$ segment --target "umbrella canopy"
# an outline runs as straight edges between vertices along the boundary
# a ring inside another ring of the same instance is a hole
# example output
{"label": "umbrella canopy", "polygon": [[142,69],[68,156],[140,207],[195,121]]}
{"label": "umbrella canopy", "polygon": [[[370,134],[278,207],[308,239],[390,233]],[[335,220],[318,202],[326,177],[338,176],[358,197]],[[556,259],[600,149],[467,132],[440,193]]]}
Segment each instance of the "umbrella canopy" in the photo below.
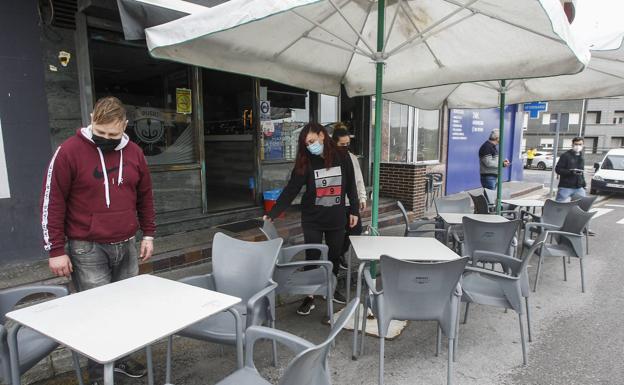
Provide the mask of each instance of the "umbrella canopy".
{"label": "umbrella canopy", "polygon": [[378,2],[369,0],[232,0],[218,6],[146,30],[148,46],[153,56],[205,67],[255,76],[330,95],[338,95],[342,83],[350,96],[370,95],[376,92],[376,75],[372,63],[384,62],[384,91],[389,92],[460,82],[557,75],[580,72],[589,59],[589,53],[572,38],[566,17],[558,0],[391,0],[384,7],[386,15],[382,49],[377,49]]}
{"label": "umbrella canopy", "polygon": [[[601,46],[595,47],[591,50],[591,58],[586,68],[581,72],[573,75],[528,79],[508,80],[505,93],[507,105],[534,101],[553,100],[567,100],[616,96],[624,95],[624,44],[622,44],[622,35],[618,33],[619,47],[612,49],[605,49]],[[425,88],[385,94],[384,98],[392,101],[410,105],[425,109],[439,109],[446,100],[448,108],[485,108],[498,106],[501,87],[499,82],[476,82]]]}
{"label": "umbrella canopy", "polygon": [[130,40],[145,39],[144,29],[150,27],[166,23],[194,13],[197,13],[209,8],[227,1],[228,0],[121,0],[117,0],[119,10],[123,28],[125,39]]}

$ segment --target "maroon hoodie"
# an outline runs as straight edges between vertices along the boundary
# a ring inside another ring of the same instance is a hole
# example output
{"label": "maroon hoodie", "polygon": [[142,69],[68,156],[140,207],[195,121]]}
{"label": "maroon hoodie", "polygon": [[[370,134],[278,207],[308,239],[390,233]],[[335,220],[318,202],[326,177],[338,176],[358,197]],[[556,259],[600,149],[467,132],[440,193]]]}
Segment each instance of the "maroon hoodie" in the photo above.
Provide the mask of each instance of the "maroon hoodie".
{"label": "maroon hoodie", "polygon": [[91,126],[77,130],[75,136],[68,139],[59,146],[49,164],[43,186],[41,200],[41,220],[45,247],[51,258],[65,254],[64,246],[67,239],[91,241],[101,243],[119,242],[134,236],[140,226],[145,236],[155,236],[155,217],[151,179],[146,160],[141,149],[124,134],[121,143],[112,152],[103,152],[93,143]]}

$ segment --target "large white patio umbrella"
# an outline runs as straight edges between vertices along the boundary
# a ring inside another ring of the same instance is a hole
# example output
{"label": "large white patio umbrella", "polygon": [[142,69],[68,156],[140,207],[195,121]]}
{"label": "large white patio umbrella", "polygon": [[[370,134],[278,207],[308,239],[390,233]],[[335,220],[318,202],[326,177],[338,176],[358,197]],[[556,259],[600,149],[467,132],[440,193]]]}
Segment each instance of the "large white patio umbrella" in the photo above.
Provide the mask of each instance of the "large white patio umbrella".
{"label": "large white patio umbrella", "polygon": [[[513,104],[537,101],[568,100],[617,96],[624,95],[624,31],[605,39],[602,43],[594,45],[591,49],[591,58],[586,68],[578,74],[539,78],[510,80],[506,83],[493,81],[456,84],[397,92],[384,94],[384,98],[396,102],[410,105],[424,109],[439,109],[446,101],[448,108],[486,108],[499,106],[501,118],[499,127],[501,140],[503,140],[504,110],[505,104]],[[502,178],[502,161],[504,156],[499,157],[498,203],[497,208],[500,209]],[[553,149],[556,157],[558,145],[559,126],[557,126],[555,145]],[[554,174],[554,166],[551,172],[551,195],[553,190]],[[611,48],[615,42],[615,47]]]}
{"label": "large white patio umbrella", "polygon": [[[589,59],[589,52],[574,40],[559,0],[232,0],[206,10],[146,30],[148,48],[154,57],[177,61],[204,67],[259,77],[326,94],[338,95],[342,83],[350,96],[376,94],[376,111],[382,111],[382,90],[388,92],[461,82],[521,78],[567,74],[581,71]],[[381,148],[381,113],[375,115],[375,146],[373,166],[373,192],[372,225],[376,228],[378,219],[379,171]]]}

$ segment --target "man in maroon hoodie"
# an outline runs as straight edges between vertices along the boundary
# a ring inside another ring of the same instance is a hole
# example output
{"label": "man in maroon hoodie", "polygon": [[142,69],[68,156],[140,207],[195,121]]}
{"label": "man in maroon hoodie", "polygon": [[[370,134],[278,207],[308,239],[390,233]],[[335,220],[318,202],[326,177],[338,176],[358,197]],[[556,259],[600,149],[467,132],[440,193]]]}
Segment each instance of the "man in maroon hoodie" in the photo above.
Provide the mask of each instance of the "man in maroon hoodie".
{"label": "man in maroon hoodie", "polygon": [[[91,114],[92,122],[90,126],[78,130],[75,135],[61,144],[54,154],[46,172],[41,199],[41,221],[45,248],[49,253],[49,268],[55,275],[71,277],[77,290],[82,291],[138,275],[138,258],[145,262],[152,256],[155,219],[151,178],[143,151],[124,134],[127,124],[125,108],[119,99],[107,96],[97,101]],[[146,368],[132,360],[125,360],[116,364],[115,371],[134,377],[143,377]],[[139,252],[135,243],[135,234],[140,227],[143,234]],[[93,374],[93,366],[90,362],[90,370]]]}

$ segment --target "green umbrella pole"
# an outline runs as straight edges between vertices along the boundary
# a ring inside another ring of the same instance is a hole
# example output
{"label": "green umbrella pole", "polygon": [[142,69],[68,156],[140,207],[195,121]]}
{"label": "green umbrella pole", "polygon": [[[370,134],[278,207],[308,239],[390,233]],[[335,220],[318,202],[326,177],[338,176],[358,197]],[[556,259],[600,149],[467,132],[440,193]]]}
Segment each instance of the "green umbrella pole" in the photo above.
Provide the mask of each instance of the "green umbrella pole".
{"label": "green umbrella pole", "polygon": [[506,80],[502,80],[500,84],[501,85],[500,92],[499,133],[499,148],[498,165],[497,188],[497,199],[496,212],[499,216],[501,212],[502,201],[501,203],[502,195],[502,176],[504,156],[503,157],[504,141],[504,123],[505,104]]}
{"label": "green umbrella pole", "polygon": [[[373,170],[372,218],[371,223],[373,234],[378,227],[379,195],[380,173],[381,149],[381,135],[383,111],[383,98],[382,94],[383,82],[383,69],[384,64],[381,60],[379,56],[376,65],[376,82],[375,105],[374,143]],[[378,7],[377,44],[377,52],[379,55],[383,51],[385,26],[385,0],[378,0]],[[371,266],[371,276],[376,277],[376,265],[374,262]]]}

